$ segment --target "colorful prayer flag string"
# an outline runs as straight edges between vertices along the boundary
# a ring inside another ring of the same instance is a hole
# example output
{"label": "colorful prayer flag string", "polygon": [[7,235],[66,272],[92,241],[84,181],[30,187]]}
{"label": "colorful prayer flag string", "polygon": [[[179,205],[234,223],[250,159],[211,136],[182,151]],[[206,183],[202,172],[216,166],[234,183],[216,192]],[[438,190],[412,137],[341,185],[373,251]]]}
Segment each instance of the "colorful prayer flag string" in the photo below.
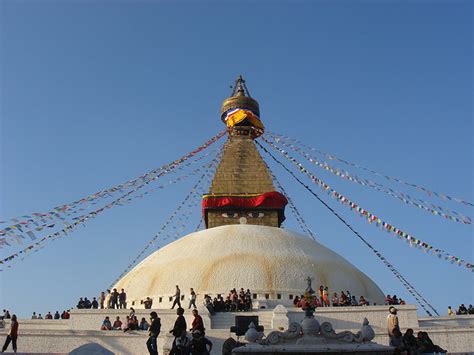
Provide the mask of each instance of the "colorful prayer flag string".
{"label": "colorful prayer flag string", "polygon": [[309,228],[306,222],[299,211],[296,207],[289,195],[284,188],[276,176],[271,170],[267,163],[264,161],[265,164],[272,177],[273,182],[275,183],[279,191],[287,198],[289,207],[295,217],[295,218],[299,224],[301,229],[309,235],[312,239],[316,241],[316,237],[312,230]]}
{"label": "colorful prayer flag string", "polygon": [[334,168],[326,162],[317,159],[296,146],[268,133],[266,136],[274,140],[275,144],[280,144],[301,155],[310,162],[318,167],[330,172],[339,177],[359,184],[363,186],[367,186],[396,198],[401,201],[429,212],[433,215],[441,217],[447,220],[465,224],[471,224],[472,222],[470,218],[455,211],[450,211],[439,206],[432,205],[420,199],[414,199],[408,194],[399,192],[367,179],[352,174],[347,171]]}
{"label": "colorful prayer flag string", "polygon": [[403,276],[388,260],[384,257],[358,232],[348,223],[333,209],[318,196],[309,186],[305,184],[290,170],[258,142],[255,143],[262,149],[276,162],[281,166],[300,184],[305,188],[323,204],[328,209],[362,241],[385,265],[396,277],[430,317],[432,316],[431,312],[427,308],[427,307],[431,308],[436,315],[439,315],[436,310]]}
{"label": "colorful prayer flag string", "polygon": [[[357,212],[361,216],[365,218],[369,223],[379,225],[385,230],[399,237],[404,239],[412,245],[416,245],[425,251],[451,262],[459,265],[459,266],[463,265],[472,272],[474,272],[474,266],[473,264],[451,254],[442,249],[436,248],[430,244],[418,239],[381,219],[368,211],[333,189],[323,181],[315,176],[294,158],[289,155],[286,151],[276,146],[265,138],[261,137],[265,142],[291,162],[303,173],[309,177],[313,183],[317,184],[321,189],[351,209]],[[261,148],[267,151],[260,143],[256,142]]]}
{"label": "colorful prayer flag string", "polygon": [[373,174],[384,178],[387,180],[393,181],[422,191],[431,197],[434,196],[440,199],[453,201],[469,206],[474,206],[473,203],[461,198],[455,197],[450,196],[446,194],[436,192],[417,184],[407,182],[398,178],[387,175],[365,167],[355,163],[347,161],[343,159],[339,158],[332,154],[323,152],[314,148],[308,146],[296,139],[289,137],[285,135],[273,132],[267,132],[274,136],[288,140],[299,144],[303,147],[322,155],[331,160],[338,161],[346,165],[350,166],[369,172]]}
{"label": "colorful prayer flag string", "polygon": [[[117,199],[106,205],[98,209],[80,217],[77,217],[77,220],[71,224],[67,224],[65,228],[55,233],[44,237],[37,242],[1,260],[0,259],[0,264],[4,264],[9,262],[21,256],[26,255],[31,251],[34,251],[39,248],[42,248],[46,242],[54,240],[66,235],[72,231],[76,227],[84,223],[88,220],[94,218],[99,214],[104,211],[116,205],[122,205],[122,203],[126,202],[129,196],[148,184],[149,183],[144,183],[133,190],[121,196]],[[207,163],[203,166],[209,167],[209,164],[217,164],[217,158],[214,158],[211,163]],[[173,169],[177,164],[169,167],[171,168],[165,172],[162,172],[161,176],[167,173]],[[204,173],[209,175],[209,172]],[[201,168],[197,169],[198,172]]]}
{"label": "colorful prayer flag string", "polygon": [[222,153],[222,151],[217,158],[212,162],[208,165],[209,171],[203,173],[199,179],[176,209],[162,226],[161,228],[130,263],[126,268],[112,283],[109,288],[112,288],[125,274],[131,270],[134,265],[138,262],[147,251],[150,248],[155,245],[155,241],[161,236],[164,231],[176,217],[181,209],[185,206],[192,197],[200,196],[195,192],[202,183],[206,177],[212,176],[211,171],[217,167],[218,161]]}
{"label": "colorful prayer flag string", "polygon": [[[11,261],[20,256],[24,255],[22,259],[31,251],[37,251],[43,249],[47,242],[55,240],[71,233],[73,229],[79,226],[84,224],[88,219],[93,218],[98,214],[113,206],[107,205],[104,207],[96,210],[86,215],[75,218],[77,221],[69,225],[65,228],[53,234],[46,236],[37,242],[18,252],[13,254],[6,258],[2,260],[0,260],[0,264]],[[166,185],[175,183],[183,179],[184,176],[174,180],[170,181],[168,184],[162,185],[146,192],[153,192],[166,186]],[[124,197],[121,197],[110,204],[118,205],[122,205]],[[202,170],[203,167],[197,169],[186,175],[188,176],[194,175],[198,172]],[[137,192],[135,190],[131,192]],[[124,200],[129,201],[130,199]]]}
{"label": "colorful prayer flag string", "polygon": [[[85,197],[70,203],[61,205],[54,208],[50,211],[45,213],[40,213],[36,212],[28,215],[24,215],[18,218],[11,218],[9,221],[16,223],[1,230],[0,231],[0,236],[6,235],[10,232],[19,231],[23,232],[22,228],[29,223],[36,224],[38,219],[43,220],[43,224],[47,223],[47,219],[51,220],[58,219],[64,222],[64,218],[60,215],[71,212],[85,203],[96,202],[96,200],[100,198],[111,197],[114,193],[121,192],[126,189],[131,188],[140,183],[156,179],[156,175],[191,158],[218,140],[227,133],[226,129],[210,139],[195,150],[176,160],[159,168],[150,171],[138,177],[121,184],[100,191],[87,197]],[[8,220],[2,220],[0,223],[7,223]]]}
{"label": "colorful prayer flag string", "polygon": [[[202,167],[198,167],[200,168],[195,169],[189,173],[183,175],[162,185],[156,187],[152,189],[131,197],[124,199],[120,199],[115,205],[121,205],[121,203],[128,203],[137,198],[142,198],[146,195],[150,193],[154,192],[158,189],[163,189],[166,185],[175,184],[188,177],[194,175],[202,169]],[[196,159],[190,161],[184,164],[179,165],[174,169],[168,172],[175,174],[180,171],[200,161],[205,158],[210,154],[214,153],[218,150],[213,150]],[[24,236],[20,235],[14,235],[10,234],[7,242],[4,244],[4,238],[0,238],[0,248],[6,245],[10,245],[8,242],[15,241],[21,245],[24,238]],[[129,192],[133,192],[132,193],[136,192],[147,185],[157,179],[152,179],[135,188],[135,189]],[[30,236],[32,240],[36,240],[36,236],[30,231],[26,231],[26,234]],[[74,221],[80,219],[84,216],[71,218]],[[66,226],[72,222],[64,220],[66,221],[62,224]],[[52,224],[46,227],[52,228],[56,225]],[[40,231],[44,228],[37,228],[36,231]],[[12,238],[14,236],[17,238]]]}

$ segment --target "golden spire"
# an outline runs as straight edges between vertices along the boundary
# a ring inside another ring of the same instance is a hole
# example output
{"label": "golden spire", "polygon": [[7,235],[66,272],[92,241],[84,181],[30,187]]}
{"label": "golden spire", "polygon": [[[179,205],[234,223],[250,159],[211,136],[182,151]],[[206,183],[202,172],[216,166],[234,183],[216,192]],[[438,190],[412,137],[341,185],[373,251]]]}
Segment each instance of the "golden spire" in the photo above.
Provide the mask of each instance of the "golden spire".
{"label": "golden spire", "polygon": [[249,127],[246,129],[252,130],[251,134],[255,137],[263,133],[264,127],[260,119],[260,114],[259,105],[257,101],[251,97],[248,89],[242,76],[240,75],[235,82],[234,86],[232,88],[231,96],[224,101],[221,108],[221,119],[229,128],[240,127]]}
{"label": "golden spire", "polygon": [[225,100],[224,101],[221,108],[221,118],[225,123],[225,114],[230,110],[238,108],[245,109],[252,111],[255,115],[260,116],[259,106],[258,102],[251,97],[248,89],[245,83],[245,81],[240,74],[236,80],[230,97]]}

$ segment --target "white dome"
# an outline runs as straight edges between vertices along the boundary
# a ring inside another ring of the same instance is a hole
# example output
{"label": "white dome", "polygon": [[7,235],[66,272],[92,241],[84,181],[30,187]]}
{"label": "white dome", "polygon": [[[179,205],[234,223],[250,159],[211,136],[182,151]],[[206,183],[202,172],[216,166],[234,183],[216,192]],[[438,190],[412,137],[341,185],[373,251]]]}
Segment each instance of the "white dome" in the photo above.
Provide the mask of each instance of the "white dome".
{"label": "white dome", "polygon": [[156,298],[174,295],[175,285],[179,285],[183,295],[187,294],[192,286],[199,295],[226,293],[233,288],[248,288],[254,293],[269,293],[271,300],[278,293],[287,293],[302,294],[307,285],[305,279],[309,276],[313,279],[313,288],[317,289],[320,284],[328,286],[330,293],[348,290],[358,298],[361,294],[372,303],[383,304],[384,294],[377,285],[364,274],[342,257],[319,243],[290,231],[280,228],[252,225],[227,225],[192,233],[160,249],[146,258],[119,281],[114,287],[126,290],[128,301],[140,301],[148,296],[154,299],[154,307],[159,308]]}

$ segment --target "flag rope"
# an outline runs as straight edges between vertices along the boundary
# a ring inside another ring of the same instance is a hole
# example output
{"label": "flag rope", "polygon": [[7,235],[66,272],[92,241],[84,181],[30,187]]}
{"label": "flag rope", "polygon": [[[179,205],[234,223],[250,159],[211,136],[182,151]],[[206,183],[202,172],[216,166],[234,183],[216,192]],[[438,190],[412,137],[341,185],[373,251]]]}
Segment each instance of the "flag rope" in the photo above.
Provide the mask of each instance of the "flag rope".
{"label": "flag rope", "polygon": [[343,223],[348,228],[374,253],[395,276],[402,284],[429,316],[433,314],[426,308],[428,307],[432,309],[435,314],[439,316],[438,312],[434,308],[406,279],[382,254],[378,251],[358,232],[347,222],[333,209],[316,194],[309,186],[304,183],[289,169],[264,147],[258,142],[256,142],[270,157],[286,171],[301,185],[315,197]]}
{"label": "flag rope", "polygon": [[440,199],[445,200],[449,200],[453,201],[469,206],[474,206],[474,204],[461,198],[451,196],[446,194],[433,191],[420,185],[408,182],[398,178],[387,175],[355,163],[339,158],[334,155],[329,153],[325,153],[315,148],[310,147],[298,140],[279,133],[271,132],[266,132],[277,137],[283,138],[301,145],[303,147],[326,157],[326,158],[340,162],[346,165],[354,167],[363,170],[390,181],[394,181],[401,184],[417,189],[424,192],[429,196],[434,196]]}
{"label": "flag rope", "polygon": [[[360,206],[333,189],[323,181],[314,175],[293,157],[289,155],[286,151],[274,145],[273,143],[262,137],[262,140],[268,144],[272,148],[296,166],[300,171],[308,176],[314,184],[318,185],[321,189],[351,209],[354,210],[363,217],[371,224],[375,223],[378,226],[400,238],[402,238],[412,245],[414,244],[419,247],[425,249],[423,250],[453,263],[457,263],[459,266],[463,265],[472,272],[474,272],[474,265],[467,261],[451,254],[442,249],[436,248],[429,244],[412,236],[388,223]],[[255,142],[259,145],[263,148],[259,142]]]}
{"label": "flag rope", "polygon": [[[77,220],[73,223],[68,225],[61,230],[53,234],[44,237],[40,240],[17,252],[5,258],[0,260],[0,265],[3,264],[8,263],[17,258],[23,256],[22,260],[32,251],[36,252],[44,247],[47,242],[53,241],[66,235],[72,231],[75,228],[84,223],[88,220],[96,217],[100,213],[114,206],[128,202],[127,197],[136,192],[143,187],[149,184],[151,182],[146,182],[104,206],[80,217],[76,217]],[[205,163],[202,167],[194,170],[187,175],[194,175],[204,167],[208,166],[209,163]],[[174,169],[175,165],[168,170],[161,173],[157,178],[162,176]],[[175,181],[180,181],[184,177],[178,177]],[[155,191],[161,187],[156,187],[153,191]],[[215,159],[211,162],[215,164]],[[6,267],[10,268],[11,264]],[[4,271],[1,268],[0,271]]]}
{"label": "flag rope", "polygon": [[416,207],[430,213],[430,214],[441,217],[447,220],[465,224],[472,224],[471,218],[456,211],[452,211],[448,209],[427,202],[421,199],[414,198],[406,193],[394,190],[376,182],[369,180],[350,173],[348,171],[335,168],[323,160],[318,159],[304,151],[300,148],[288,142],[270,134],[266,134],[266,138],[272,139],[276,144],[280,144],[286,148],[290,149],[294,152],[298,153],[311,163],[318,167],[331,173],[343,179],[356,183],[360,185],[369,187],[377,191],[382,192],[405,203]]}
{"label": "flag rope", "polygon": [[264,164],[265,164],[272,177],[272,179],[278,188],[288,200],[288,205],[299,225],[302,231],[307,233],[315,242],[316,240],[316,236],[313,232],[308,226],[306,222],[290,197],[281,183],[273,172],[264,160]]}
{"label": "flag rope", "polygon": [[[41,225],[35,224],[38,226],[33,230],[29,230],[23,231],[23,229],[30,229],[30,227],[26,224],[13,232],[7,233],[6,237],[0,239],[0,249],[9,244],[13,240],[21,244],[27,235],[32,241],[37,239],[35,232],[37,233],[47,228],[53,228],[60,225],[59,223],[55,222],[53,223],[49,222]],[[214,150],[207,152],[201,156],[187,162],[179,165],[168,173],[175,174],[179,171],[181,171],[201,161],[210,155],[218,151],[218,149],[214,149]],[[154,189],[145,192],[139,195],[132,197],[130,197],[124,202],[127,203],[136,198],[140,198],[147,194],[155,191],[156,189],[161,188],[168,184],[172,184],[178,182],[182,179],[186,178],[190,174],[187,174],[179,178],[170,181],[166,184],[159,186]],[[70,213],[68,216],[76,214],[80,211],[87,211],[91,205],[90,203],[89,205],[76,211]],[[68,219],[61,217],[62,225],[66,226],[72,223],[68,217]],[[136,192],[143,186],[144,186],[156,180],[154,179],[150,179],[133,191]],[[76,221],[80,217],[75,217],[71,219]],[[5,239],[6,243],[3,243]]]}
{"label": "flag rope", "polygon": [[[185,204],[193,197],[201,197],[196,191],[200,185],[204,182],[206,177],[211,175],[211,171],[216,167],[219,158],[217,156],[212,162],[207,165],[209,170],[204,172],[193,186],[190,192],[186,195],[184,199],[166,221],[161,228],[137,255],[130,263],[120,275],[115,279],[109,287],[110,290],[124,275],[130,271],[133,267],[142,257],[147,251],[150,247],[154,245],[155,241],[161,236],[164,231],[176,217],[176,216]],[[219,156],[223,153],[221,152]]]}
{"label": "flag rope", "polygon": [[[29,215],[24,215],[19,218],[11,218],[10,221],[15,222],[16,223],[0,230],[0,236],[6,235],[13,230],[18,230],[22,231],[22,226],[29,223],[34,223],[39,219],[51,219],[49,220],[58,219],[62,220],[61,215],[66,211],[71,212],[80,205],[86,203],[95,202],[98,198],[112,197],[115,192],[123,192],[123,190],[133,187],[139,183],[141,183],[156,179],[156,175],[160,175],[160,172],[166,171],[173,168],[198,154],[200,152],[214,143],[226,134],[226,129],[208,140],[203,144],[194,150],[178,159],[146,173],[126,182],[98,192],[87,197],[82,198],[73,202],[55,207],[50,211],[45,213],[40,213],[36,212]],[[0,224],[8,222],[6,221],[0,221]]]}
{"label": "flag rope", "polygon": [[[9,262],[21,256],[22,256],[21,261],[23,261],[32,251],[37,252],[45,247],[48,243],[58,239],[67,235],[74,229],[81,225],[85,226],[84,223],[88,220],[94,218],[99,213],[110,207],[106,206],[87,214],[80,217],[76,217],[79,221],[74,222],[73,224],[67,225],[67,227],[53,234],[44,237],[40,240],[17,252],[1,260],[0,259],[0,264],[4,264]],[[190,176],[195,175],[200,171],[201,171],[202,167],[201,167],[194,170],[186,175],[171,181],[166,184],[158,186],[155,188],[146,192],[153,192],[166,186],[182,180]],[[117,202],[117,205],[122,205],[120,199],[113,202]],[[6,267],[11,268],[11,264]],[[1,268],[0,271],[4,271]]]}

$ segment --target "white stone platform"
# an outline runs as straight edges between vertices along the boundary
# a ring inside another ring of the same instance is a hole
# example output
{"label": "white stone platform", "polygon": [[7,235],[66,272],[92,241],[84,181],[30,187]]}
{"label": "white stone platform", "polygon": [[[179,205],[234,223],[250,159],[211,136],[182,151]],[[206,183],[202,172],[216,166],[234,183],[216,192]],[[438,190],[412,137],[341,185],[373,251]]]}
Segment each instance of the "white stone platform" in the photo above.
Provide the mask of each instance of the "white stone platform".
{"label": "white stone platform", "polygon": [[[38,353],[68,353],[79,346],[90,343],[96,343],[116,354],[147,354],[146,346],[147,332],[100,331],[99,329],[105,316],[109,316],[112,322],[118,314],[123,319],[129,314],[129,310],[72,310],[70,320],[19,320],[20,325],[18,347],[19,352]],[[415,305],[407,305],[397,306],[401,329],[413,328],[415,332],[419,330],[427,331],[434,342],[452,353],[463,353],[474,352],[474,315],[450,317],[426,317],[418,318]],[[281,313],[277,314],[272,310],[263,310],[251,312],[219,313],[212,317],[208,315],[205,309],[200,310],[206,329],[206,334],[214,344],[212,354],[221,354],[223,342],[230,337],[235,337],[230,331],[230,326],[234,324],[234,315],[258,315],[260,324],[264,325],[266,335],[275,323],[286,330],[290,321],[302,320],[305,314],[298,308],[288,308],[286,314],[286,323]],[[314,314],[320,323],[330,321],[336,331],[348,330],[358,331],[364,317],[368,319],[376,334],[374,341],[383,345],[389,344],[386,330],[387,306],[371,306],[367,307],[348,307],[318,308]],[[161,350],[168,340],[167,333],[172,327],[176,318],[176,310],[156,310],[161,319],[162,331],[157,342]],[[137,319],[144,317],[148,320],[151,310],[136,310]],[[192,321],[191,311],[186,310],[185,315],[189,328]],[[5,336],[5,330],[10,326],[7,319],[4,329],[0,329],[0,336]]]}

